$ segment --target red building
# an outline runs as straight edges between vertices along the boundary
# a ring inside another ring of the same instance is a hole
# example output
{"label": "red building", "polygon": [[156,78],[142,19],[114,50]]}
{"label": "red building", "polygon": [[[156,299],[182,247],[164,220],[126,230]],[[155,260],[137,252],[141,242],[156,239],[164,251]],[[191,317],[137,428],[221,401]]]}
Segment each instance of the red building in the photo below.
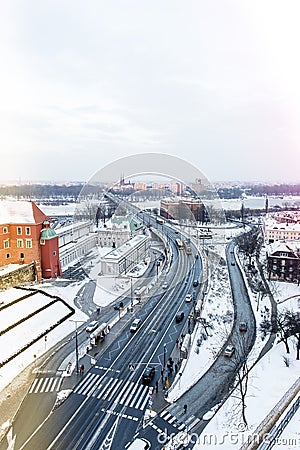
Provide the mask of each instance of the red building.
{"label": "red building", "polygon": [[4,266],[10,264],[28,264],[34,262],[36,269],[38,279],[42,277],[47,278],[51,278],[61,275],[61,269],[59,259],[58,238],[53,230],[49,226],[49,219],[37,206],[33,201],[9,201],[5,200],[0,202],[0,266]]}

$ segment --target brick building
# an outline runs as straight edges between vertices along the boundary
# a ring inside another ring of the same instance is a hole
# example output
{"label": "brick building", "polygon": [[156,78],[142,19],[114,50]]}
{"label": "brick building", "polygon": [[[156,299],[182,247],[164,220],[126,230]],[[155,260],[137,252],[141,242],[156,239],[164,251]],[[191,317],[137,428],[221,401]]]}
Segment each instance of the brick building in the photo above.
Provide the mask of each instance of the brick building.
{"label": "brick building", "polygon": [[29,264],[34,262],[38,280],[42,276],[46,278],[50,278],[61,275],[58,246],[58,239],[54,231],[49,227],[49,219],[37,206],[33,201],[9,201],[5,200],[0,202],[0,266],[5,266],[9,264]]}
{"label": "brick building", "polygon": [[300,247],[298,243],[292,242],[287,243],[281,242],[275,242],[267,246],[267,264],[269,279],[278,279],[295,282],[299,283],[300,277]]}

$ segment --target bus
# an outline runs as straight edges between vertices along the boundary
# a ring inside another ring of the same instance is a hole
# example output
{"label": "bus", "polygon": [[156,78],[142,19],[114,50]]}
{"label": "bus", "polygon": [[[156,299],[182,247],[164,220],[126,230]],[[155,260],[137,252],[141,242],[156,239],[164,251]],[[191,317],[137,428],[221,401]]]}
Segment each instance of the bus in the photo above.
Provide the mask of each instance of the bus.
{"label": "bus", "polygon": [[94,332],[90,334],[90,344],[93,345],[91,346],[99,344],[97,343],[100,342],[104,341],[106,334],[108,334],[110,329],[109,325],[106,323],[102,323]]}
{"label": "bus", "polygon": [[178,248],[179,250],[180,248],[180,250],[184,248],[183,243],[180,239],[176,238],[178,239],[175,239],[175,242]]}
{"label": "bus", "polygon": [[158,217],[157,216],[156,221],[157,223],[161,225],[165,224],[164,223],[164,220],[162,218]]}
{"label": "bus", "polygon": [[186,252],[187,256],[188,255],[192,254],[192,252],[190,244],[190,240],[189,238],[184,240],[184,245]]}

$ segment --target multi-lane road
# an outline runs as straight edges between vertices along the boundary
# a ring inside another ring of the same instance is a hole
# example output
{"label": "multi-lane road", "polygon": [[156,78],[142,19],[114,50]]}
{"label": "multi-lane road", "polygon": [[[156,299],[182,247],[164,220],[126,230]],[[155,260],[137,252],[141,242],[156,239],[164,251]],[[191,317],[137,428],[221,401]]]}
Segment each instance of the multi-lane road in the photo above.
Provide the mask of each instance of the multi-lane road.
{"label": "multi-lane road", "polygon": [[[227,246],[227,257],[235,309],[235,321],[229,341],[237,348],[234,357],[230,359],[225,359],[221,348],[219,355],[208,372],[187,392],[175,403],[170,405],[162,399],[160,410],[156,417],[142,428],[145,409],[152,403],[156,381],[161,391],[166,381],[166,365],[169,357],[176,344],[176,339],[180,339],[185,322],[176,323],[175,316],[179,310],[183,310],[186,318],[193,308],[193,302],[189,303],[185,302],[185,295],[194,291],[196,295],[203,289],[201,285],[201,259],[179,250],[175,243],[176,234],[168,225],[164,224],[173,256],[171,266],[164,281],[168,284],[168,289],[158,292],[137,312],[136,317],[143,321],[137,333],[131,333],[129,323],[101,355],[94,366],[85,374],[80,377],[71,394],[58,409],[50,411],[61,384],[45,374],[34,382],[14,421],[10,434],[10,449],[64,450],[85,449],[95,450],[124,449],[136,434],[150,441],[152,449],[161,448],[157,437],[163,432],[168,436],[186,430],[201,432],[206,423],[203,419],[204,414],[223,399],[229,392],[241,362],[248,354],[254,341],[255,333],[255,323],[244,281],[233,252],[233,242]],[[143,372],[148,365],[155,367],[155,376],[149,385],[143,384],[141,378]],[[240,320],[248,323],[248,332],[242,335],[238,328]],[[0,444],[0,449],[7,448],[7,439]],[[198,288],[193,287],[194,279],[200,279]],[[193,246],[193,255],[197,251]],[[184,405],[189,406],[185,412]]]}

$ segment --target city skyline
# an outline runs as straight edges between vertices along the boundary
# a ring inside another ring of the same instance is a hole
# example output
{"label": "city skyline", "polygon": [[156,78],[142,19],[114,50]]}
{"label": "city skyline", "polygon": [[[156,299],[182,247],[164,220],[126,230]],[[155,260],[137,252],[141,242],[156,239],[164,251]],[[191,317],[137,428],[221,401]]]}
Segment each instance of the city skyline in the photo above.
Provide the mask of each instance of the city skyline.
{"label": "city skyline", "polygon": [[54,3],[47,0],[41,3],[31,0],[27,2],[2,2],[0,19],[0,47],[4,64],[1,74],[1,124],[0,143],[5,167],[0,176],[1,181],[87,181],[101,168],[122,157],[142,153],[160,153],[182,158],[198,168],[212,182],[251,180],[255,182],[298,182],[298,171],[300,134],[299,130],[300,66],[296,56],[300,34],[297,21],[300,10],[299,2],[292,0],[285,4],[276,0],[225,3],[219,0],[207,3],[203,2],[155,1],[148,4],[131,1],[91,2],[83,6],[80,1]]}

